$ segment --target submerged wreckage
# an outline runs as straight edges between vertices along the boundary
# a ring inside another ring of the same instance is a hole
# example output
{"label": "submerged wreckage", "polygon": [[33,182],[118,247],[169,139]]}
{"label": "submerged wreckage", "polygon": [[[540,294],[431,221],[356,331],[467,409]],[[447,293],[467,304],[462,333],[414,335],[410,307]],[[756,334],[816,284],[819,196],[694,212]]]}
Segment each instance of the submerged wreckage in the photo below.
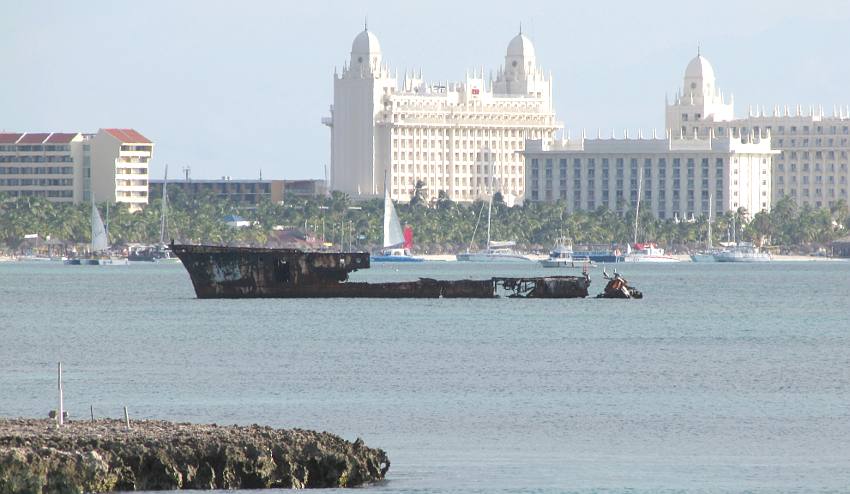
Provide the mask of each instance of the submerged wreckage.
{"label": "submerged wreckage", "polygon": [[336,297],[357,298],[495,298],[501,295],[522,298],[587,298],[590,280],[586,272],[581,276],[498,277],[482,280],[438,280],[424,277],[414,281],[368,283],[347,281],[349,273],[370,267],[370,257],[368,253],[305,252],[297,249],[274,249],[173,244],[169,247],[179,257],[189,274],[198,298],[332,298]]}

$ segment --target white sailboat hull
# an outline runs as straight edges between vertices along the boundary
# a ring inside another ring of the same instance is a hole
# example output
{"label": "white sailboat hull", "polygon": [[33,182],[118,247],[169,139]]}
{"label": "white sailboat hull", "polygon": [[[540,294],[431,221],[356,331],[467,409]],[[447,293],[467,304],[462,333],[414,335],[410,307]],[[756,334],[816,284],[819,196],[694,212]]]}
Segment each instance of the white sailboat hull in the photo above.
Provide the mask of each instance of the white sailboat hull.
{"label": "white sailboat hull", "polygon": [[492,253],[482,252],[477,252],[475,253],[467,253],[457,254],[455,258],[459,261],[468,262],[533,262],[530,258],[517,254]]}
{"label": "white sailboat hull", "polygon": [[751,254],[729,253],[720,253],[714,256],[717,263],[718,262],[736,262],[740,263],[761,262],[768,262],[772,260],[769,254],[761,253]]}
{"label": "white sailboat hull", "polygon": [[624,258],[623,262],[629,262],[652,263],[664,263],[681,262],[675,258],[670,256],[648,255],[628,255]]}

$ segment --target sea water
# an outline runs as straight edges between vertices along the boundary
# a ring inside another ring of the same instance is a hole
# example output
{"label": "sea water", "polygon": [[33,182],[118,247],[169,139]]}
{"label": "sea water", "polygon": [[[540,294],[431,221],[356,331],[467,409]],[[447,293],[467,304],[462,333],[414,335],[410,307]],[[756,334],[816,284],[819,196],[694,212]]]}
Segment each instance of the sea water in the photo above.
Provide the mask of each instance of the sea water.
{"label": "sea water", "polygon": [[[358,299],[296,300],[198,300],[181,265],[81,266],[11,263],[0,264],[0,417],[45,417],[56,404],[56,361],[63,362],[66,407],[74,419],[106,416],[119,418],[126,404],[131,418],[299,427],[329,431],[385,449],[393,463],[385,481],[370,490],[395,493],[792,492],[850,490],[850,262],[775,262],[758,264],[617,265],[617,269],[646,295],[643,300],[380,300]],[[511,276],[556,273],[533,265],[444,263],[379,265],[354,275],[361,280]],[[593,294],[605,286],[599,268],[591,270]]]}

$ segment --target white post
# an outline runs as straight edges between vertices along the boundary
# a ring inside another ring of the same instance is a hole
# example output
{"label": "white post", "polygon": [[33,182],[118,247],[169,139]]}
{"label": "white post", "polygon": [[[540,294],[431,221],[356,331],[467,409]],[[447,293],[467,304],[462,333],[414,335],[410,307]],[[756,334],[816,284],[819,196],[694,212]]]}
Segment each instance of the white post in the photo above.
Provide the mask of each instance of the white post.
{"label": "white post", "polygon": [[62,366],[60,361],[58,364],[58,426],[64,425],[64,404],[63,397],[62,374]]}
{"label": "white post", "polygon": [[131,429],[129,419],[128,410],[126,406],[124,406],[124,416],[127,429],[129,430]]}

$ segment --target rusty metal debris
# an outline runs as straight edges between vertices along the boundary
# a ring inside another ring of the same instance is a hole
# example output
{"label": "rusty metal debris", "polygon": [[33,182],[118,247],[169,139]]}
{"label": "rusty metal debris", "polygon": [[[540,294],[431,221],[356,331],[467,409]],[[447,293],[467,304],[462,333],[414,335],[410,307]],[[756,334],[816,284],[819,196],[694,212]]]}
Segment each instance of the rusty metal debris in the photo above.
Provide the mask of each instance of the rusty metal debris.
{"label": "rusty metal debris", "polygon": [[483,280],[441,280],[422,278],[415,281],[366,283],[347,281],[350,272],[371,267],[368,253],[305,252],[297,249],[271,249],[173,244],[169,247],[179,257],[190,276],[198,298],[321,298],[344,297],[375,298],[494,298],[504,295],[514,298],[587,298],[590,280],[586,273],[581,276],[557,276],[508,278],[500,277]]}
{"label": "rusty metal debris", "polygon": [[598,294],[596,298],[627,299],[642,299],[643,295],[641,291],[629,285],[627,280],[615,271],[612,278],[609,274],[608,276],[603,267],[603,276],[609,280],[602,293]]}

